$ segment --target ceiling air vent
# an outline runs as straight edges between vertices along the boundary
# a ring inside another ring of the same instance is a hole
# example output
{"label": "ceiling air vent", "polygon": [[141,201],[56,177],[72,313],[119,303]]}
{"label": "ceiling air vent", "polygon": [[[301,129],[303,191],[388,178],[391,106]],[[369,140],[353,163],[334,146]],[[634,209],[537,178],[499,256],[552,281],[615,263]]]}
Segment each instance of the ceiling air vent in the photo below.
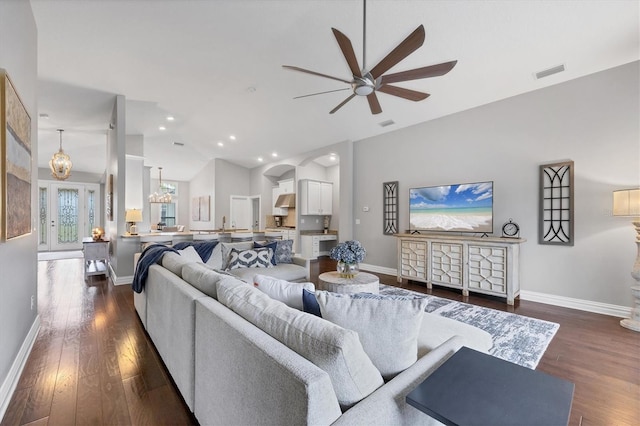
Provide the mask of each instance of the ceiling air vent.
{"label": "ceiling air vent", "polygon": [[534,74],[534,75],[536,79],[540,79],[555,74],[565,71],[565,67],[564,64],[563,64],[544,70],[540,71]]}
{"label": "ceiling air vent", "polygon": [[173,142],[173,145],[178,146],[184,146],[184,143],[180,142]]}
{"label": "ceiling air vent", "polygon": [[378,124],[382,127],[386,127],[394,124],[396,123],[392,120],[387,120],[380,123]]}

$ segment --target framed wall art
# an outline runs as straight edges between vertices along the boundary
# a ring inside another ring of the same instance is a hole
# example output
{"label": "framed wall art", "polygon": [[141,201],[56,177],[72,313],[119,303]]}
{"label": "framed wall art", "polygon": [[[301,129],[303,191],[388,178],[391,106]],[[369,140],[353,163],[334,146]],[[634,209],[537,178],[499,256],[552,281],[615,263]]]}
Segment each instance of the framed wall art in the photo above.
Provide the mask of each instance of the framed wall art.
{"label": "framed wall art", "polygon": [[194,221],[200,221],[200,198],[198,197],[192,197],[191,204],[191,220]]}
{"label": "framed wall art", "polygon": [[540,165],[540,192],[539,233],[539,244],[573,246],[574,242],[574,165],[573,161],[566,161]]}
{"label": "framed wall art", "polygon": [[398,181],[392,182],[383,182],[383,234],[388,235],[392,235],[398,233]]}
{"label": "framed wall art", "polygon": [[198,220],[206,222],[210,221],[210,196],[201,196],[199,199],[199,215],[200,219]]}
{"label": "framed wall art", "polygon": [[0,127],[1,137],[0,148],[2,161],[1,166],[0,180],[2,191],[2,205],[1,214],[2,220],[1,233],[3,239],[8,240],[31,233],[31,163],[32,159],[31,146],[31,119],[14,86],[5,69],[0,69]]}
{"label": "framed wall art", "polygon": [[105,207],[106,219],[108,221],[113,221],[113,183],[114,177],[113,179],[113,174],[109,174],[107,181],[106,188],[107,186],[106,193]]}

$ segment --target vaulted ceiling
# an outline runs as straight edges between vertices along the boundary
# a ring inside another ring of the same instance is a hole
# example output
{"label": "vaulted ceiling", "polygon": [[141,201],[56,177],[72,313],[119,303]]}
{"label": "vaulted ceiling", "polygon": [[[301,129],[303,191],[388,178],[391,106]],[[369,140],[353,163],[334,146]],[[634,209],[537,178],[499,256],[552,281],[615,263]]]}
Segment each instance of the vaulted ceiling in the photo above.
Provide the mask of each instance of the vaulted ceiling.
{"label": "vaulted ceiling", "polygon": [[[164,179],[189,180],[212,158],[222,158],[249,168],[273,160],[273,151],[282,159],[346,140],[359,140],[638,60],[640,49],[639,1],[627,0],[556,1],[370,0],[367,5],[365,68],[370,69],[422,23],[427,33],[424,45],[389,71],[397,72],[458,59],[458,65],[445,76],[397,84],[404,87],[432,94],[424,101],[414,102],[383,94],[378,95],[383,112],[372,116],[365,98],[358,96],[333,115],[328,112],[346,98],[348,90],[293,100],[296,96],[348,87],[342,82],[282,69],[282,65],[294,65],[351,81],[351,73],[330,28],[337,28],[351,39],[358,61],[362,61],[363,29],[363,1],[303,0],[119,0],[67,1],[31,0],[38,30],[39,124],[39,166],[44,168],[59,142],[56,129],[64,128],[63,146],[74,162],[74,171],[103,172],[106,135],[115,94],[126,96],[126,134],[144,134],[145,165],[162,166]],[[534,73],[562,64],[566,71],[538,80]],[[395,123],[384,128],[379,124],[389,120]]]}

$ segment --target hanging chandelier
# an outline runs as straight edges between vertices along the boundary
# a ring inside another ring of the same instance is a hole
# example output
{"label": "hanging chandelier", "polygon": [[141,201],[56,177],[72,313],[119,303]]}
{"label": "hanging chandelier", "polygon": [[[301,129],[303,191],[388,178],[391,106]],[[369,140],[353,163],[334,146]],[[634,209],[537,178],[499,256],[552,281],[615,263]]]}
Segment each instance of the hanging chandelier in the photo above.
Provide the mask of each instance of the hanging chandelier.
{"label": "hanging chandelier", "polygon": [[164,191],[162,183],[162,167],[158,167],[159,171],[159,187],[157,191],[150,195],[148,199],[150,203],[171,203],[172,199],[171,194]]}
{"label": "hanging chandelier", "polygon": [[63,129],[58,129],[60,136],[60,142],[59,151],[54,154],[51,159],[49,163],[52,174],[53,177],[58,180],[65,180],[71,175],[72,162],[70,159],[69,155],[65,154],[62,148],[62,135]]}

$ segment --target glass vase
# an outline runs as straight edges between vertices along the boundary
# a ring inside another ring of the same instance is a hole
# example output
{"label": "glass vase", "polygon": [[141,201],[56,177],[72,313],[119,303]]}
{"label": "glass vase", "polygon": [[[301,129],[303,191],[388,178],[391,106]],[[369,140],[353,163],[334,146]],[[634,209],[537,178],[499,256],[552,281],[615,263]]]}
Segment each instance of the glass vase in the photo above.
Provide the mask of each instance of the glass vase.
{"label": "glass vase", "polygon": [[359,272],[359,263],[347,263],[339,261],[336,268],[341,278],[354,278]]}

